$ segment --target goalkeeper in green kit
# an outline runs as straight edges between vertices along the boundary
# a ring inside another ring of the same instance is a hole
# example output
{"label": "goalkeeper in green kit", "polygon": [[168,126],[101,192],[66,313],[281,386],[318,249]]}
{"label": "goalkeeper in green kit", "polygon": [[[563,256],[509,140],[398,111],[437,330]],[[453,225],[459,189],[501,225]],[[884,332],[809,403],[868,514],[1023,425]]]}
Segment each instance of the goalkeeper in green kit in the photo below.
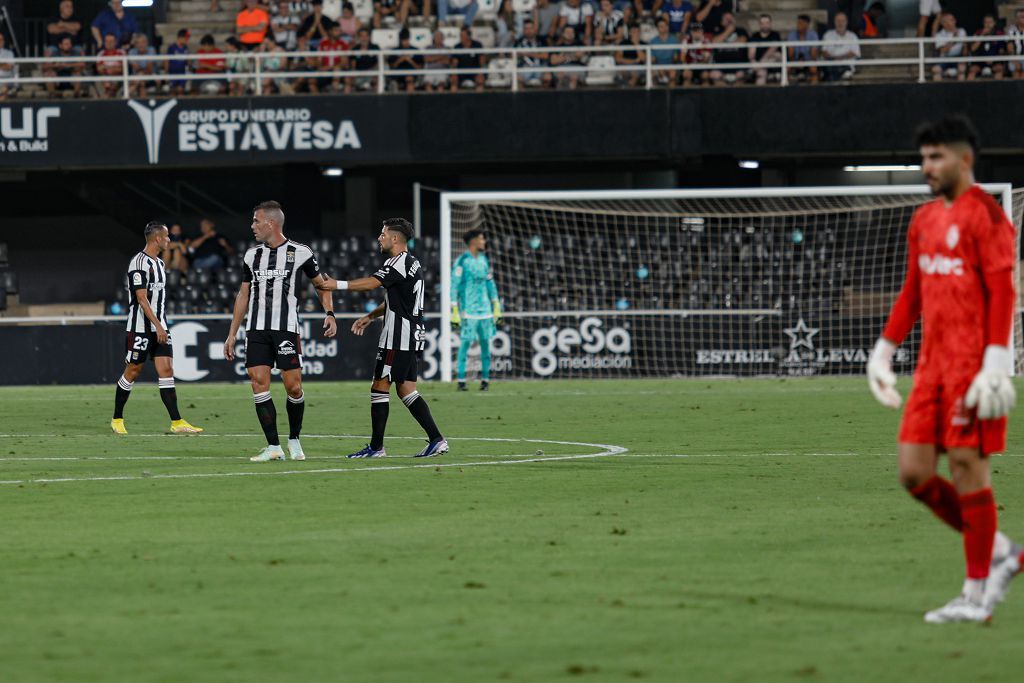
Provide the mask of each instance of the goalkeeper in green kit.
{"label": "goalkeeper in green kit", "polygon": [[461,340],[457,358],[458,391],[466,391],[466,367],[468,351],[474,342],[479,342],[481,363],[481,391],[487,391],[489,386],[490,362],[490,341],[496,330],[496,324],[501,322],[501,306],[488,259],[484,253],[486,246],[486,237],[482,230],[470,230],[463,236],[469,250],[455,260],[451,280],[451,290],[452,308],[451,321],[453,328],[459,331]]}

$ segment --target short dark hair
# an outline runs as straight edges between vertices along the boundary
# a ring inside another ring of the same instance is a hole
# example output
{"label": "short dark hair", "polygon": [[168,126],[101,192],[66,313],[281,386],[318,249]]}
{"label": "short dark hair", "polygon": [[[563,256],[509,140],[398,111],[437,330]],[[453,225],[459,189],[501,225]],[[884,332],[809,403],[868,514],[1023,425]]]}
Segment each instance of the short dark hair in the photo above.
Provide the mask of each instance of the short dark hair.
{"label": "short dark hair", "polygon": [[977,152],[979,148],[979,137],[977,131],[971,122],[966,116],[959,114],[945,116],[938,120],[922,123],[915,132],[915,142],[918,147],[926,145],[947,145],[960,143],[969,145],[973,151]]}
{"label": "short dark hair", "polygon": [[480,236],[486,233],[482,230],[477,229],[473,229],[466,232],[463,236],[463,241],[468,245],[471,241]]}
{"label": "short dark hair", "polygon": [[807,14],[799,14],[797,17],[798,20],[803,22],[810,23],[811,19],[809,15]]}
{"label": "short dark hair", "polygon": [[886,13],[886,9],[884,3],[880,2],[874,2],[868,7],[868,11],[877,10],[884,14]]}
{"label": "short dark hair", "polygon": [[160,221],[149,221],[144,228],[144,235],[147,241],[161,229],[167,230],[166,224]]}
{"label": "short dark hair", "polygon": [[212,34],[206,34],[201,38],[200,43],[202,45],[215,45],[215,40]]}
{"label": "short dark hair", "polygon": [[383,227],[389,231],[398,232],[404,236],[406,242],[414,237],[414,228],[411,222],[403,218],[388,218],[383,221]]}

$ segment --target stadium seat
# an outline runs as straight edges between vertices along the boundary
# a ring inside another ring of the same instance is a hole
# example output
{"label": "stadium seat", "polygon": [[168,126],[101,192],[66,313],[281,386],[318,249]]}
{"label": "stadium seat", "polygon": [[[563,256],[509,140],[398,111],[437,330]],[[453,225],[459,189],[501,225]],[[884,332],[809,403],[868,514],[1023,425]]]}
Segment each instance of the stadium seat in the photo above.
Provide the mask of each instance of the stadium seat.
{"label": "stadium seat", "polygon": [[513,60],[510,58],[498,58],[491,60],[488,64],[488,71],[486,79],[486,86],[493,88],[510,88],[512,81],[512,74]]}
{"label": "stadium seat", "polygon": [[460,27],[456,26],[440,26],[438,30],[440,30],[444,36],[444,43],[445,47],[452,48],[458,44],[460,40]]}
{"label": "stadium seat", "polygon": [[480,43],[485,48],[493,48],[496,44],[496,34],[493,26],[485,26],[475,25],[471,27],[471,34],[472,38]]}
{"label": "stadium seat", "polygon": [[373,29],[371,36],[371,42],[383,49],[393,49],[399,47],[399,30],[394,28],[382,28],[380,29]]}
{"label": "stadium seat", "polygon": [[493,22],[497,19],[497,15],[499,7],[499,0],[477,0],[479,8],[476,18],[488,22]]}
{"label": "stadium seat", "polygon": [[410,42],[412,46],[418,49],[425,49],[430,47],[433,41],[431,29],[424,27],[416,27],[410,29]]}
{"label": "stadium seat", "polygon": [[355,16],[363,23],[366,24],[372,19],[374,11],[372,0],[352,0],[353,7]]}
{"label": "stadium seat", "polygon": [[587,73],[585,81],[587,85],[593,86],[602,85],[612,85],[615,81],[615,62],[614,57],[607,55],[595,55],[589,60]]}
{"label": "stadium seat", "polygon": [[517,14],[522,14],[532,12],[536,6],[536,0],[512,0],[512,9]]}

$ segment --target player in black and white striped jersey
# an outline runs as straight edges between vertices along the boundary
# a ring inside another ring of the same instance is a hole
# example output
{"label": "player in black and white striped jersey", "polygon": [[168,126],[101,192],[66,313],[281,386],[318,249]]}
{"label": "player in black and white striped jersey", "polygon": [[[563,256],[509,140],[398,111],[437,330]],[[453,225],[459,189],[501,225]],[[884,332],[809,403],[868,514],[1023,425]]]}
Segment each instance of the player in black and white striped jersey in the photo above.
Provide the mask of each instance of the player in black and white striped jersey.
{"label": "player in black and white striped jersey", "polygon": [[[308,246],[287,239],[283,233],[285,217],[279,202],[267,201],[255,206],[252,227],[254,236],[260,244],[248,250],[243,257],[243,281],[235,301],[233,318],[224,348],[225,357],[230,361],[235,358],[235,339],[243,319],[247,319],[246,331],[245,364],[251,381],[256,411],[268,443],[266,449],[249,459],[255,462],[284,459],[276,423],[277,414],[270,392],[271,367],[277,365],[288,395],[287,410],[289,425],[288,453],[293,460],[306,459],[299,440],[304,410],[304,397],[301,380],[302,360],[297,296],[301,272],[316,285],[324,280],[314,253]],[[331,292],[319,292],[325,312],[324,335],[329,338],[337,334]]]}
{"label": "player in black and white striped jersey", "polygon": [[158,375],[158,383],[161,397],[172,421],[170,431],[174,433],[195,433],[204,431],[182,419],[177,407],[172,360],[173,355],[166,317],[166,274],[164,263],[158,256],[170,241],[166,224],[154,221],[147,224],[144,230],[147,245],[130,262],[127,274],[129,296],[125,369],[117,384],[114,413],[110,427],[115,434],[127,435],[122,413],[135,381],[148,357],[152,358]]}
{"label": "player in black and white striped jersey", "polygon": [[389,409],[390,387],[395,383],[398,396],[428,435],[428,446],[415,457],[432,457],[449,451],[448,444],[436,426],[426,402],[416,390],[417,364],[424,348],[425,332],[423,323],[424,287],[420,263],[408,250],[407,243],[414,233],[412,223],[400,217],[384,220],[378,243],[381,251],[389,256],[382,267],[370,277],[349,281],[340,281],[327,277],[316,287],[321,290],[348,289],[356,291],[370,291],[382,286],[386,289],[384,302],[368,315],[358,319],[352,326],[352,332],[360,336],[376,317],[384,317],[384,324],[379,340],[374,377],[370,392],[372,431],[371,443],[348,458],[373,458],[386,456],[383,440]]}

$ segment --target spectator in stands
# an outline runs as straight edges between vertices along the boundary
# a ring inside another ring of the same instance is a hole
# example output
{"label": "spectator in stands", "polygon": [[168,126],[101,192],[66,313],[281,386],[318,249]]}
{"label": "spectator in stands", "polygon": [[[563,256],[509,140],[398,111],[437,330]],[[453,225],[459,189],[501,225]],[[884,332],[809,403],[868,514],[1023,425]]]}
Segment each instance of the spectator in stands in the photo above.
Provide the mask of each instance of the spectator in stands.
{"label": "spectator in stands", "polygon": [[924,37],[928,35],[933,35],[937,32],[942,12],[942,8],[940,0],[919,0],[919,19],[917,27],[917,37]]}
{"label": "spectator in stands", "polygon": [[[455,92],[462,88],[474,88],[478,91],[483,91],[485,78],[483,72],[479,73],[456,73],[451,75],[451,90]],[[466,52],[453,55],[450,66],[455,69],[483,69],[486,64],[486,58],[478,52]],[[460,41],[455,47],[461,50],[478,50],[483,48],[482,44],[473,39],[468,24],[460,30]]]}
{"label": "spectator in stands", "polygon": [[[319,79],[318,92],[325,92],[331,90],[338,93],[343,90],[340,72],[348,69],[348,59],[345,55],[337,54],[333,54],[322,57],[319,68],[326,75]],[[349,45],[341,36],[342,30],[340,25],[336,23],[331,26],[328,38],[320,41],[318,51],[326,53],[338,53],[349,50]]]}
{"label": "spectator in stands", "polygon": [[651,59],[655,68],[653,74],[656,84],[672,87],[676,84],[676,70],[664,68],[674,65],[680,56],[680,46],[676,36],[670,33],[670,23],[665,14],[656,23],[657,33],[648,43],[652,46]]}
{"label": "spectator in stands", "polygon": [[274,39],[283,50],[293,50],[296,46],[297,31],[301,23],[301,18],[297,13],[293,12],[291,3],[286,0],[279,0],[271,20],[271,28]]}
{"label": "spectator in stands", "polygon": [[[196,73],[211,76],[226,73],[226,61],[223,51],[216,47],[214,38],[210,33],[201,38],[197,54],[206,56],[197,60],[195,68]],[[214,95],[225,93],[225,83],[224,78],[207,78],[199,81],[198,89],[201,93]]]}
{"label": "spectator in stands", "polygon": [[106,35],[111,34],[115,36],[116,47],[127,46],[134,35],[140,31],[134,18],[123,9],[122,0],[110,0],[109,6],[100,11],[92,23],[91,32],[98,49],[106,49]]}
{"label": "spectator in stands", "polygon": [[[424,89],[429,92],[447,90],[450,86],[450,78],[448,74],[440,73],[426,73],[423,78]],[[445,52],[425,54],[425,69],[430,70],[449,69],[451,62],[451,57]],[[433,35],[431,50],[442,50],[446,49],[444,42],[444,34],[438,29]]]}
{"label": "spectator in stands", "polygon": [[170,240],[167,245],[162,251],[160,257],[164,262],[167,269],[182,272],[187,272],[188,268],[187,245],[181,225],[175,224],[168,229],[168,235]]}
{"label": "spectator in stands", "polygon": [[592,33],[595,45],[615,45],[622,42],[625,22],[625,17],[621,10],[615,9],[611,0],[600,0],[600,9],[594,16]]}
{"label": "spectator in stands", "polygon": [[[759,18],[759,31],[749,38],[748,61],[759,64],[775,63],[781,61],[781,48],[777,46],[767,47],[757,45],[761,43],[776,43],[781,42],[780,34],[772,29],[772,17],[767,14],[761,14]],[[769,69],[763,68],[757,68],[753,70],[757,85],[765,85],[769,77]],[[772,81],[779,77],[779,71],[772,68],[771,73]]]}
{"label": "spectator in stands", "polygon": [[408,17],[412,7],[411,0],[373,0],[374,14],[372,20],[372,24],[374,28],[381,28],[387,20],[396,21],[398,25],[405,26]]}
{"label": "spectator in stands", "polygon": [[622,78],[628,87],[635,87],[644,75],[644,66],[646,62],[646,54],[642,48],[645,45],[641,39],[640,26],[636,23],[629,24],[628,39],[622,42],[623,49],[615,54],[616,65],[636,68],[625,71]]}
{"label": "spectator in stands", "polygon": [[83,22],[75,14],[73,0],[60,0],[58,14],[51,17],[46,26],[48,37],[48,46],[45,52],[45,56],[52,56],[56,53],[58,44],[63,35],[69,35],[74,46],[81,46],[82,40],[81,31]]}
{"label": "spectator in stands", "polygon": [[323,0],[312,0],[312,12],[303,21],[298,30],[298,35],[307,39],[308,43],[308,49],[312,50],[316,50],[320,41],[328,38],[330,29],[336,22],[323,14]]}
{"label": "spectator in stands", "polygon": [[[858,37],[852,31],[848,30],[848,16],[842,12],[837,12],[834,21],[834,28],[826,32],[822,39],[822,57],[828,61],[847,61],[859,59],[861,55]],[[828,81],[845,80],[852,79],[855,72],[855,66],[851,64],[842,66],[829,66],[823,67],[824,76]]]}
{"label": "spectator in stands", "polygon": [[[711,64],[713,57],[711,46],[712,36],[705,32],[703,25],[698,22],[691,22],[687,36],[684,39],[681,54],[681,60],[684,64],[698,66]],[[682,82],[684,86],[707,84],[710,79],[710,73],[708,69],[687,69],[682,72]]]}
{"label": "spectator in stands", "polygon": [[862,15],[860,37],[866,39],[872,39],[883,38],[887,36],[887,30],[883,23],[885,19],[886,11],[884,4],[881,2],[873,2]]}
{"label": "spectator in stands", "polygon": [[655,17],[660,16],[664,0],[633,0],[633,20],[640,21],[646,17]]}
{"label": "spectator in stands", "polygon": [[270,17],[266,9],[256,0],[243,0],[243,7],[236,16],[235,23],[235,30],[241,50],[256,50],[262,43],[270,26]]}
{"label": "spectator in stands", "polygon": [[234,250],[228,241],[216,232],[214,222],[207,218],[203,218],[200,223],[200,235],[189,243],[188,250],[193,268],[215,271],[223,268],[230,256],[234,254]]}
{"label": "spectator in stands", "polygon": [[233,76],[227,80],[227,88],[230,95],[238,96],[245,95],[251,86],[251,79],[240,77],[253,72],[253,58],[236,37],[230,35],[224,43],[226,73]]}
{"label": "spectator in stands", "polygon": [[[6,47],[5,38],[4,34],[0,31],[0,79],[17,79],[17,67],[13,60],[15,59],[13,51]],[[0,100],[5,100],[13,96],[17,88],[17,84],[13,82],[0,82]]]}
{"label": "spectator in stands", "polygon": [[1007,34],[1012,40],[1007,43],[1008,52],[1017,56],[1017,60],[1009,62],[1009,69],[1013,72],[1014,78],[1019,79],[1024,78],[1024,59],[1020,59],[1024,56],[1024,8],[1018,8],[1015,13],[1015,23],[1008,28]]}
{"label": "spectator in stands", "polygon": [[[350,61],[351,67],[358,71],[373,72],[378,72],[378,56],[372,52],[379,52],[381,48],[370,41],[370,32],[368,28],[362,26],[357,33],[357,42],[353,45],[352,50],[358,53]],[[350,93],[353,87],[360,90],[368,90],[374,87],[377,80],[376,76],[357,76],[347,78],[345,92]]]}
{"label": "spectator in stands", "polygon": [[[1006,52],[1006,45],[1005,41],[989,40],[977,40],[970,45],[970,55],[978,57],[1002,57]],[[984,77],[993,76],[998,80],[1002,80],[1005,73],[1005,62],[989,62],[973,63],[969,66],[967,80],[976,80],[980,74]],[[1003,32],[999,30],[995,16],[988,14],[983,17],[983,25],[974,35],[979,38],[998,36],[1002,36]]]}
{"label": "spectator in stands", "polygon": [[687,0],[670,0],[669,3],[662,6],[662,16],[667,19],[669,27],[669,33],[678,41],[688,34],[689,25],[694,15],[694,6]]}
{"label": "spectator in stands", "polygon": [[[320,71],[320,58],[311,54],[293,58],[290,67],[292,71],[307,73]],[[318,77],[306,75],[297,77],[291,84],[293,92],[302,92],[315,94],[319,92]],[[297,39],[297,53],[303,53],[315,51],[310,46],[308,38],[300,34]],[[347,78],[345,92],[350,92],[349,82]]]}
{"label": "spectator in stands", "polygon": [[726,13],[734,14],[739,11],[738,0],[703,0],[699,10],[695,14],[694,20],[703,24],[705,32],[713,36],[721,32],[723,25],[723,18]]}
{"label": "spectator in stands", "polygon": [[441,23],[446,22],[450,14],[463,15],[465,26],[471,26],[476,15],[479,10],[479,5],[477,0],[438,0],[438,18]]}
{"label": "spectator in stands", "polygon": [[563,0],[559,12],[559,17],[555,29],[560,39],[565,36],[564,31],[565,26],[573,28],[573,33],[578,43],[588,45],[592,43],[592,18],[594,14],[594,7],[589,3],[584,3],[580,0]]}
{"label": "spectator in stands", "polygon": [[353,4],[350,2],[345,2],[342,7],[342,14],[338,21],[341,28],[342,39],[349,43],[354,42],[361,24],[355,13]]}
{"label": "spectator in stands", "polygon": [[549,85],[552,77],[550,72],[531,71],[530,69],[546,66],[549,62],[549,54],[541,49],[547,45],[546,37],[538,34],[537,27],[533,19],[525,19],[523,26],[523,35],[515,42],[515,47],[525,50],[519,54],[519,67],[518,76],[520,85],[533,87]]}
{"label": "spectator in stands", "polygon": [[552,39],[553,30],[557,25],[560,9],[560,5],[549,0],[536,0],[535,14],[535,18],[538,35],[544,37],[545,40],[550,43]]}
{"label": "spectator in stands", "polygon": [[[153,59],[138,59],[129,61],[130,73],[134,76],[140,76],[153,75],[159,72],[158,63]],[[155,56],[157,51],[149,44],[148,38],[145,34],[141,33],[135,36],[132,45],[127,54],[132,57]],[[131,82],[130,91],[134,97],[143,97],[150,91],[158,87],[158,83],[154,80],[140,80]]]}
{"label": "spectator in stands", "polygon": [[[124,71],[124,61],[125,51],[119,47],[118,38],[115,34],[109,33],[104,36],[103,49],[97,53],[98,60],[96,64],[97,75],[122,77]],[[121,86],[121,78],[117,80],[105,80],[98,83],[97,91],[100,97],[116,97]]]}
{"label": "spectator in stands", "polygon": [[497,34],[495,43],[497,47],[508,47],[512,46],[516,38],[521,32],[518,24],[517,19],[512,7],[512,0],[500,0],[500,4],[495,21],[496,30]]}
{"label": "spectator in stands", "polygon": [[[167,55],[189,55],[188,41],[191,33],[186,29],[180,29],[177,34],[175,42],[170,45],[167,50]],[[167,60],[167,73],[171,75],[185,75],[189,70],[189,61],[184,59]],[[175,96],[182,96],[188,93],[191,89],[188,79],[175,79],[170,81],[170,95]]]}
{"label": "spectator in stands", "polygon": [[[50,56],[65,58],[61,61],[46,63],[43,67],[43,75],[49,77],[71,78],[83,75],[86,66],[82,58],[82,47],[74,44],[70,34],[59,37],[55,52]],[[70,92],[73,97],[78,97],[82,91],[82,83],[76,80],[72,81],[50,82],[46,83],[47,92],[51,97],[57,92],[65,93]]]}
{"label": "spectator in stands", "polygon": [[[713,62],[722,65],[747,63],[748,57],[746,44],[750,38],[745,28],[736,25],[735,16],[732,12],[723,12],[721,16],[721,27],[711,40],[713,44],[731,44],[737,46],[732,48],[723,48],[713,51]],[[712,70],[709,76],[712,85],[733,84],[738,80],[743,81],[746,77],[746,69],[740,67],[730,68],[724,67]]]}
{"label": "spectator in stands", "polygon": [[[283,72],[287,67],[287,59],[284,55],[284,50],[274,41],[269,33],[260,51],[264,54],[261,64],[261,72],[266,73]],[[282,94],[293,94],[286,78],[278,76],[276,77],[264,77],[262,81],[262,94],[269,94],[275,91]]]}
{"label": "spectator in stands", "polygon": [[[558,71],[554,73],[553,79],[556,87],[561,88],[566,87],[570,89],[576,89],[579,83],[586,57],[585,53],[580,50],[550,52],[550,63],[552,67],[558,67]],[[580,45],[573,26],[567,25],[562,28],[561,36],[554,46],[563,48],[576,47]]]}
{"label": "spectator in stands", "polygon": [[[958,27],[956,17],[950,12],[946,12],[941,15],[940,23],[941,28],[935,35],[936,56],[953,58],[964,56],[966,32],[963,28]],[[956,78],[958,80],[966,80],[966,63],[960,62],[947,62],[936,64],[932,67],[933,79],[940,82],[944,77]]]}
{"label": "spectator in stands", "polygon": [[[395,70],[418,70],[424,68],[423,56],[419,54],[416,48],[411,45],[409,28],[402,28],[399,35],[399,45],[398,50],[402,51],[402,54],[391,55],[388,59],[389,68]],[[418,76],[413,73],[394,77],[390,79],[393,86],[400,90],[411,92],[416,89]]]}
{"label": "spectator in stands", "polygon": [[[793,68],[793,75],[800,81],[806,80],[815,85],[818,81],[818,70],[814,63],[819,59],[819,48],[815,45],[801,45],[788,47],[788,59],[790,63],[805,63],[806,66]],[[787,42],[802,42],[819,41],[819,36],[811,26],[810,16],[806,14],[800,14],[797,19],[797,27],[787,35]]]}

